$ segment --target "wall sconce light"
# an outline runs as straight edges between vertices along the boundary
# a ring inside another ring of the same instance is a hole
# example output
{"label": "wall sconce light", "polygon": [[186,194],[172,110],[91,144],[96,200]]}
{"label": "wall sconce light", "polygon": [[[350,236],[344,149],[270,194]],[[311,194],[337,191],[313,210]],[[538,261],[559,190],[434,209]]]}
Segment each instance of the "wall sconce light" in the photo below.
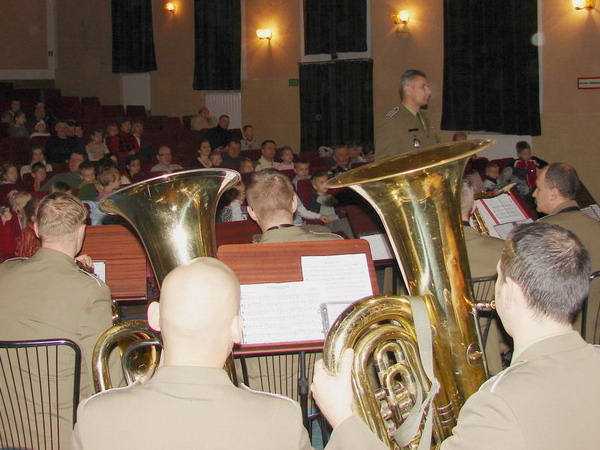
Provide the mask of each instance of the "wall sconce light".
{"label": "wall sconce light", "polygon": [[171,2],[168,2],[164,4],[164,11],[169,14],[169,13],[174,15],[176,8],[176,7],[175,3]]}
{"label": "wall sconce light", "polygon": [[404,10],[397,13],[391,14],[391,18],[394,24],[398,25],[397,29],[397,33],[408,33],[408,23],[410,20],[410,15],[409,11]]}
{"label": "wall sconce light", "polygon": [[259,39],[266,39],[270,41],[272,37],[272,30],[270,29],[258,29],[257,28],[256,33]]}
{"label": "wall sconce light", "polygon": [[572,0],[572,4],[575,9],[578,10],[590,10],[594,9],[596,4],[596,0]]}

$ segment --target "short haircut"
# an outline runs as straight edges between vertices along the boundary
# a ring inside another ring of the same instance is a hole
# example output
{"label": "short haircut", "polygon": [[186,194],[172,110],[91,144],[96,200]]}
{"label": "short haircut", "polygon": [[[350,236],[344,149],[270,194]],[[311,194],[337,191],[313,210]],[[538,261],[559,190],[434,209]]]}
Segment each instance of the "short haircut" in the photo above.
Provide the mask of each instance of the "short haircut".
{"label": "short haircut", "polygon": [[253,128],[253,125],[249,124],[246,125],[242,127],[244,128],[242,129],[244,133],[248,128]]}
{"label": "short haircut", "polygon": [[346,144],[337,144],[336,146],[335,144],[333,155],[337,155],[336,154],[339,149],[343,149],[348,148],[348,145]]}
{"label": "short haircut", "polygon": [[453,137],[452,140],[454,141],[458,141],[462,139],[465,140],[468,138],[467,134],[461,131],[460,131],[453,133]]}
{"label": "short haircut", "polygon": [[501,281],[509,276],[522,290],[529,308],[539,316],[546,316],[560,323],[572,323],[588,295],[591,266],[589,255],[584,246],[572,232],[556,225],[540,222],[520,225],[514,228],[509,235],[500,259]]}
{"label": "short haircut", "polygon": [[401,77],[400,81],[399,92],[400,98],[403,99],[404,97],[404,93],[405,87],[415,79],[415,78],[420,77],[426,78],[426,74],[420,70],[412,69],[404,72]]}
{"label": "short haircut", "polygon": [[531,148],[528,142],[526,141],[520,141],[516,143],[516,149],[517,153],[521,153],[523,150],[527,150],[527,149],[531,150]]}
{"label": "short haircut", "polygon": [[121,128],[124,124],[129,122],[131,125],[131,121],[129,119],[125,118],[118,120],[117,123],[118,128]]}
{"label": "short haircut", "polygon": [[493,168],[499,168],[499,165],[497,163],[493,162],[490,162],[486,164],[485,169],[486,174],[488,173],[488,169]]}
{"label": "short haircut", "polygon": [[545,168],[545,180],[551,188],[556,188],[561,196],[565,198],[572,199],[576,197],[580,186],[580,182],[576,170],[568,164],[558,162],[560,163],[553,163]]}
{"label": "short haircut", "polygon": [[309,164],[310,166],[310,162],[307,159],[303,158],[298,158],[298,159],[294,161],[294,167],[297,167],[302,164]]}
{"label": "short haircut", "polygon": [[275,212],[283,210],[293,215],[293,210],[292,206],[295,193],[292,183],[288,177],[275,169],[267,169],[254,173],[247,187],[247,200],[249,205],[260,219],[268,218]]}
{"label": "short haircut", "polygon": [[98,181],[101,186],[105,187],[114,182],[120,179],[120,173],[118,169],[114,168],[107,168],[102,171],[98,177]]}
{"label": "short haircut", "polygon": [[102,129],[98,128],[92,130],[91,135],[99,134],[103,135],[104,133]]}
{"label": "short haircut", "polygon": [[33,224],[34,220],[33,219],[37,214],[37,210],[41,201],[42,200],[38,198],[34,197],[28,201],[23,210],[24,221],[25,225]]}
{"label": "short haircut", "polygon": [[70,236],[78,230],[79,226],[84,225],[88,214],[87,210],[81,201],[72,195],[57,192],[48,195],[43,199],[38,208],[37,215],[37,225],[39,234],[42,241],[47,238],[66,237]]}
{"label": "short haircut", "polygon": [[310,181],[314,183],[317,179],[322,178],[329,178],[329,174],[326,172],[324,171],[322,171],[312,175],[311,179],[312,180]]}
{"label": "short haircut", "polygon": [[472,185],[468,181],[464,181],[461,188],[461,194],[460,198],[462,218],[466,217],[470,215],[473,209],[474,201],[474,190]]}
{"label": "short haircut", "polygon": [[227,146],[230,146],[230,144],[240,144],[241,146],[241,142],[238,138],[234,137],[232,138],[230,138],[227,142]]}
{"label": "short haircut", "polygon": [[93,163],[84,161],[84,162],[81,163],[78,168],[78,172],[81,173],[86,170],[94,170],[95,172],[95,167]]}
{"label": "short haircut", "polygon": [[276,146],[276,142],[273,140],[268,139],[268,140],[263,141],[261,144],[261,149],[264,149],[268,143],[271,143]]}
{"label": "short haircut", "polygon": [[16,164],[11,162],[7,162],[0,166],[0,179],[5,181],[7,173],[10,168],[14,168],[17,169],[17,165]]}
{"label": "short haircut", "polygon": [[41,162],[36,162],[38,163],[34,163],[31,167],[31,172],[34,173],[40,170],[47,170],[46,166]]}
{"label": "short haircut", "polygon": [[133,161],[138,160],[141,162],[141,159],[139,155],[135,154],[133,155],[128,155],[126,158],[125,163],[126,161],[126,166],[130,166]]}
{"label": "short haircut", "polygon": [[227,116],[229,115],[223,114],[219,116],[219,120],[223,118],[228,118],[228,119],[231,117]]}

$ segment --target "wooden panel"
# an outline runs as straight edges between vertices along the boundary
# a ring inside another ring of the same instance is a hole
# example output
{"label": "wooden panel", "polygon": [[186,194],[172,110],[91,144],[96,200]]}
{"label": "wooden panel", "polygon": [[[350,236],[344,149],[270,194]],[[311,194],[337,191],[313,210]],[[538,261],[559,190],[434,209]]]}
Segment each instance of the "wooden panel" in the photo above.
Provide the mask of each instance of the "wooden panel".
{"label": "wooden panel", "polygon": [[217,248],[225,244],[247,244],[252,243],[252,237],[257,234],[262,234],[260,227],[252,220],[247,220],[241,221],[219,223],[216,224],[216,236]]}
{"label": "wooden panel", "polygon": [[87,226],[86,235],[81,253],[89,255],[94,261],[101,260],[106,261],[106,282],[111,289],[112,295],[114,299],[137,298],[146,298],[146,253],[135,232],[123,225],[102,225],[100,226]]}

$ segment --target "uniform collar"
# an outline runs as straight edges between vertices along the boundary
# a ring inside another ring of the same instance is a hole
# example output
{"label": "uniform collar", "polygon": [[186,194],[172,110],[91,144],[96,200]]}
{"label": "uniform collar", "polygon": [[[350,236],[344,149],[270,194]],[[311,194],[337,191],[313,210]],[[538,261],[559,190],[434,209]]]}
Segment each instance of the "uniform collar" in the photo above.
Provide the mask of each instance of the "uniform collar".
{"label": "uniform collar", "polygon": [[186,366],[163,366],[158,368],[155,374],[147,384],[156,383],[180,383],[202,385],[233,385],[227,374],[223,369],[210,367]]}
{"label": "uniform collar", "polygon": [[30,259],[39,259],[50,260],[56,263],[67,264],[76,267],[75,260],[68,255],[60,251],[48,248],[41,247]]}
{"label": "uniform collar", "polygon": [[577,201],[573,200],[569,200],[560,204],[552,211],[550,215],[554,215],[559,213],[563,211],[565,209],[574,207],[578,207]]}
{"label": "uniform collar", "polygon": [[519,352],[515,353],[511,362],[511,366],[523,361],[530,360],[548,355],[567,351],[571,351],[579,347],[586,345],[585,341],[581,337],[578,332],[573,330],[568,332],[548,337],[532,343]]}

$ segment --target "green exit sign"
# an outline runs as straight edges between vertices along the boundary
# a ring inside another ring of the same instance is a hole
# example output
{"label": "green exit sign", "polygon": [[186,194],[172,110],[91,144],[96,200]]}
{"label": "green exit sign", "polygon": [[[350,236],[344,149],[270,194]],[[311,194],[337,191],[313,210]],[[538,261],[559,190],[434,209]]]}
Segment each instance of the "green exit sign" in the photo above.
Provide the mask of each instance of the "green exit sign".
{"label": "green exit sign", "polygon": [[297,78],[292,78],[288,79],[288,86],[292,87],[293,86],[299,86],[299,79]]}

